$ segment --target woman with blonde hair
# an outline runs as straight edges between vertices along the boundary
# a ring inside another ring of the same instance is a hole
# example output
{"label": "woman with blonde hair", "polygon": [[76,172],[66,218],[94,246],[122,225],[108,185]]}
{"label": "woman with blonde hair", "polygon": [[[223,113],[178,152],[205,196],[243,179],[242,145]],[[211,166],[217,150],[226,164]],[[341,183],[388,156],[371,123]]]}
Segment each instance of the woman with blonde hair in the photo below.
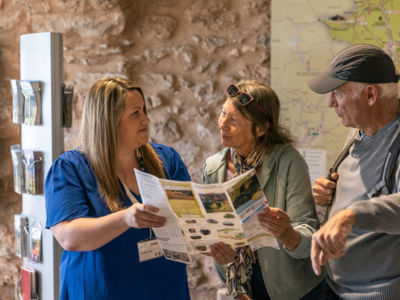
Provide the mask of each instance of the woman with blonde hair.
{"label": "woman with blonde hair", "polygon": [[162,178],[181,180],[190,180],[187,170],[177,152],[169,147],[149,142],[148,119],[142,90],[127,79],[112,77],[100,79],[93,84],[85,101],[78,148],[63,154],[55,160],[46,178],[45,191],[47,218],[47,226],[64,249],[60,266],[60,299],[189,299],[189,296],[185,265],[159,257],[151,260],[142,261],[138,252],[138,244],[152,236],[151,227],[162,227],[166,222],[165,218],[157,215],[158,208],[142,204],[134,169],[138,169]]}
{"label": "woman with blonde hair", "polygon": [[280,104],[277,95],[271,88],[256,81],[242,81],[236,84],[230,84],[227,89],[226,96],[218,122],[222,144],[227,148],[208,158],[205,164],[203,178],[205,183],[216,183],[226,181],[251,169],[255,169],[269,206],[263,209],[257,216],[261,226],[278,240],[279,249],[264,247],[252,252],[249,247],[233,249],[225,243],[214,244],[210,254],[214,257],[219,275],[227,286],[228,291],[234,298],[264,300],[270,299],[295,300],[313,300],[322,297],[324,285],[323,276],[316,276],[312,271],[310,257],[311,236],[319,226],[315,210],[307,166],[303,158],[292,146],[292,138],[279,122]]}

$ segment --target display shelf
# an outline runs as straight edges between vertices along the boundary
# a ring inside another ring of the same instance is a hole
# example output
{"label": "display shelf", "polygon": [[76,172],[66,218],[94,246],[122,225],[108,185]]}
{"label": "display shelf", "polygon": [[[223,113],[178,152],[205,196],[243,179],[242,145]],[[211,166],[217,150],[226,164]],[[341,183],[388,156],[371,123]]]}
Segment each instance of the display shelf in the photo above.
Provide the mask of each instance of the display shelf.
{"label": "display shelf", "polygon": [[[62,113],[61,96],[63,77],[63,43],[62,34],[50,32],[23,34],[20,38],[20,80],[36,80],[42,82],[42,121],[40,126],[21,125],[21,149],[31,149],[43,152],[44,156],[44,163],[43,168],[45,177],[52,163],[64,150],[64,140],[62,122]],[[44,194],[39,195],[22,194],[22,214],[34,219],[43,226],[42,245],[42,263],[35,263],[24,257],[23,264],[32,268],[39,273],[38,292],[41,300],[53,300],[59,298],[59,265],[62,249],[53,237],[51,232],[45,228],[46,220],[45,199]]]}

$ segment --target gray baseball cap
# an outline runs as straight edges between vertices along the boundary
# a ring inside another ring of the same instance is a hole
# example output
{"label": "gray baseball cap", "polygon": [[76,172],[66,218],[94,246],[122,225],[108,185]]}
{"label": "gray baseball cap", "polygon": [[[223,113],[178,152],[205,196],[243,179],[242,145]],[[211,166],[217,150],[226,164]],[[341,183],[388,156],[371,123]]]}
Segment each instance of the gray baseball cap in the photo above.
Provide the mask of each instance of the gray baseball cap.
{"label": "gray baseball cap", "polygon": [[367,83],[387,83],[399,81],[399,76],[396,71],[393,61],[389,55],[381,49],[373,45],[365,44],[355,44],[344,49],[335,56],[328,67],[326,71],[322,72],[308,82],[309,88],[315,92],[321,94],[327,93],[339,87],[349,81]]}

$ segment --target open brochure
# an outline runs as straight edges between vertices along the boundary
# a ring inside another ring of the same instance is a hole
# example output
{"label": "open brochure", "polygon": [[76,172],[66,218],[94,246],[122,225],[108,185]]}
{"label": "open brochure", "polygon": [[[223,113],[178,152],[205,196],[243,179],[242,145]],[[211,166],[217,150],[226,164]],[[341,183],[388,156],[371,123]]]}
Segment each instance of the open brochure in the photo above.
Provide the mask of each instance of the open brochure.
{"label": "open brochure", "polygon": [[190,254],[209,252],[211,245],[221,241],[230,245],[234,248],[249,245],[253,251],[262,247],[270,247],[279,248],[277,240],[260,225],[256,215],[263,207],[267,206],[266,198],[261,188],[255,171],[251,170],[229,181],[218,184],[199,184],[192,182],[161,179],[135,169],[136,176],[143,204],[157,206],[160,210],[158,214],[167,218],[167,224],[160,228],[152,228],[167,259],[187,263],[191,263]]}

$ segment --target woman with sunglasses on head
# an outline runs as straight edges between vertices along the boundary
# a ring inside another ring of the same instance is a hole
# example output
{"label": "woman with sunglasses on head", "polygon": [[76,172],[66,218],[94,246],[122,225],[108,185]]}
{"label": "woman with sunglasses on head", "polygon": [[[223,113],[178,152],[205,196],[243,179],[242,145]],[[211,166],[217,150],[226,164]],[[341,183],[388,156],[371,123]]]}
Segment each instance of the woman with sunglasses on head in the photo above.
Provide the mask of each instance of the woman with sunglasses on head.
{"label": "woman with sunglasses on head", "polygon": [[269,247],[264,247],[253,252],[247,247],[233,249],[222,242],[214,244],[210,253],[215,260],[218,273],[227,286],[228,293],[239,299],[263,299],[306,300],[322,299],[324,287],[323,276],[316,276],[312,270],[310,258],[311,237],[318,227],[318,221],[314,205],[307,165],[302,157],[292,146],[293,141],[285,129],[280,126],[279,119],[280,103],[276,94],[271,88],[255,81],[242,81],[228,86],[225,100],[218,122],[222,144],[227,148],[205,160],[203,179],[204,183],[218,183],[229,180],[242,173],[254,168],[269,205],[257,215],[260,224],[278,240],[279,250]]}
{"label": "woman with sunglasses on head", "polygon": [[142,90],[127,79],[115,77],[99,79],[91,88],[85,101],[78,148],[64,153],[55,160],[46,178],[45,191],[47,218],[46,227],[50,229],[57,240],[64,249],[60,265],[60,299],[94,299],[175,299],[186,300],[190,298],[188,288],[185,265],[159,257],[148,260],[143,259],[138,250],[138,246],[146,246],[146,251],[155,254],[160,250],[145,241],[152,235],[151,227],[163,227],[167,219],[157,215],[158,208],[142,204],[134,170],[135,168],[159,177],[185,181],[190,180],[187,170],[177,152],[172,148],[159,144],[149,143],[148,118]]}

